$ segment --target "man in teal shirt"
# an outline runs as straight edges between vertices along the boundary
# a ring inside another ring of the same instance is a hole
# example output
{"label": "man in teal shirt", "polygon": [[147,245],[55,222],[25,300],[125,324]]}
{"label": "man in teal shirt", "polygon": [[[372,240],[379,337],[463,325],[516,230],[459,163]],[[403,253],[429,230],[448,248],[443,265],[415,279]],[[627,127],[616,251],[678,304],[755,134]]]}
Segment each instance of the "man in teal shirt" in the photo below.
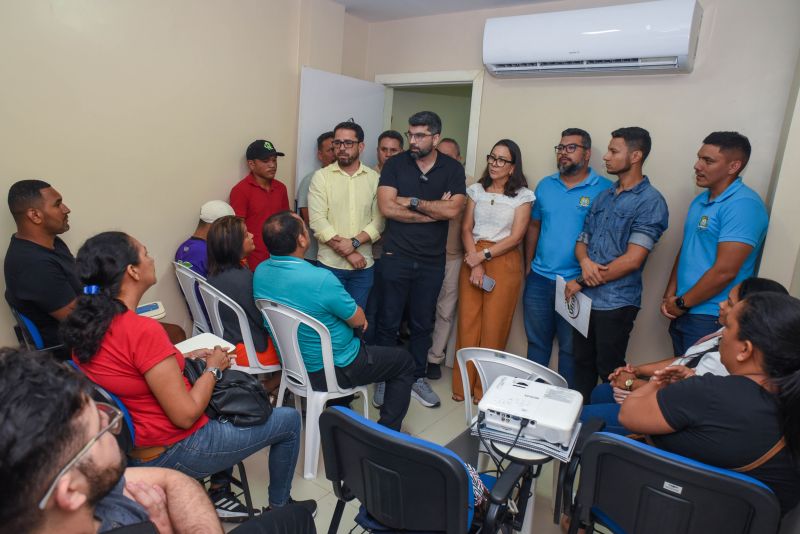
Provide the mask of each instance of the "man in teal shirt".
{"label": "man in teal shirt", "polygon": [[[410,353],[399,347],[363,346],[355,330],[366,330],[368,326],[364,312],[347,292],[333,273],[304,261],[304,256],[310,242],[309,232],[300,216],[285,210],[268,218],[264,225],[262,236],[272,256],[257,267],[254,276],[254,298],[272,300],[303,312],[322,322],[330,332],[336,376],[340,385],[347,388],[386,381],[385,399],[378,423],[399,431],[409,405],[414,366]],[[301,325],[298,330],[298,342],[313,390],[324,391],[326,387],[319,336],[309,327]]]}

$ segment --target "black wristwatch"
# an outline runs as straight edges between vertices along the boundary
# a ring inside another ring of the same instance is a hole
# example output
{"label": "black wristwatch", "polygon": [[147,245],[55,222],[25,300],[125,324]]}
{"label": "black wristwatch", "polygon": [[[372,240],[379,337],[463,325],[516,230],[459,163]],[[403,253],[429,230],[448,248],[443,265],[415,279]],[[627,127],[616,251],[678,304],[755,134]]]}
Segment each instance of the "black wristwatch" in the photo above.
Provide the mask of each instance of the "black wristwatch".
{"label": "black wristwatch", "polygon": [[419,198],[413,197],[411,197],[410,200],[409,208],[413,211],[417,211],[420,202]]}
{"label": "black wristwatch", "polygon": [[217,367],[209,367],[205,370],[212,374],[217,382],[218,382],[222,379],[223,375],[221,370]]}
{"label": "black wristwatch", "polygon": [[489,249],[488,248],[484,248],[483,251],[484,258],[488,261],[492,259],[492,255]]}
{"label": "black wristwatch", "polygon": [[354,249],[358,249],[361,245],[361,243],[356,237],[352,237],[354,238],[351,238],[351,243]]}
{"label": "black wristwatch", "polygon": [[690,309],[689,307],[685,305],[684,301],[683,296],[680,296],[676,298],[675,303],[678,308],[684,312],[688,312]]}
{"label": "black wristwatch", "polygon": [[586,283],[581,273],[575,280],[576,283],[583,288],[587,287],[586,286]]}

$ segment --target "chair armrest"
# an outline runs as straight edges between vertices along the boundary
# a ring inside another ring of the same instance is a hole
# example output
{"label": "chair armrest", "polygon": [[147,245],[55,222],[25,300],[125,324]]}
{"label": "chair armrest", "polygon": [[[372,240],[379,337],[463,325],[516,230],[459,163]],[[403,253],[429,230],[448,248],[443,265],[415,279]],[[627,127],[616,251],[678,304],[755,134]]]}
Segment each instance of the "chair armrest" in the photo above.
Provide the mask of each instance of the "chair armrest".
{"label": "chair armrest", "polygon": [[504,471],[493,487],[490,493],[490,499],[493,504],[501,504],[505,503],[517,482],[525,473],[530,468],[527,465],[518,463],[511,463]]}

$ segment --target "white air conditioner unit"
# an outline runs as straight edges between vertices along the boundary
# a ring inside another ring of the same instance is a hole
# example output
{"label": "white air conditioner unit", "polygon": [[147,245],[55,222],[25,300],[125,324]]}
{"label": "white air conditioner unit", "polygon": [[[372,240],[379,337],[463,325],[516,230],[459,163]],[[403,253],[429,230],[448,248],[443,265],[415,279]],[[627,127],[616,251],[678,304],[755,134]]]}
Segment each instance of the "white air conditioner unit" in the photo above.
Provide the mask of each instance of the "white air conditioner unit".
{"label": "white air conditioner unit", "polygon": [[660,0],[648,2],[606,7],[488,19],[484,28],[483,57],[484,64],[492,75],[500,77],[628,74],[651,73],[686,73],[692,70],[702,10],[696,0]]}

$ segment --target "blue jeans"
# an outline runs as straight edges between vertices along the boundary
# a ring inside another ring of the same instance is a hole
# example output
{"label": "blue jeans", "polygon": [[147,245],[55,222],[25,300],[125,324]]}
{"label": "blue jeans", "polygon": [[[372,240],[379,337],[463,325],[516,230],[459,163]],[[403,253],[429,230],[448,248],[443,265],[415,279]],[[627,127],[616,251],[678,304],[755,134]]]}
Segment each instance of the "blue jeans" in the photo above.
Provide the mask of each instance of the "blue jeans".
{"label": "blue jeans", "polygon": [[621,405],[616,402],[613,397],[613,390],[611,385],[607,383],[603,383],[596,386],[591,394],[590,400],[590,404],[584,406],[580,418],[581,422],[585,422],[591,419],[599,418],[605,421],[606,425],[603,431],[624,435],[632,433],[621,425],[618,418]]}
{"label": "blue jeans", "polygon": [[374,273],[374,266],[363,269],[355,269],[351,270],[334,268],[319,262],[318,266],[326,269],[332,272],[342,284],[345,289],[356,302],[359,307],[365,309],[370,291],[373,285]]}
{"label": "blue jeans", "polygon": [[147,462],[130,459],[128,464],[135,466],[171,468],[182,472],[193,478],[199,479],[227,469],[255,453],[269,446],[269,506],[284,506],[289,499],[292,479],[298,456],[301,431],[301,418],[299,412],[291,407],[275,408],[266,423],[251,427],[238,427],[229,422],[211,421],[193,434],[168,448],[166,452],[154,460]]}
{"label": "blue jeans", "polygon": [[551,355],[553,339],[557,337],[559,346],[558,361],[558,373],[567,380],[569,387],[573,386],[573,371],[574,367],[572,326],[555,311],[555,292],[556,282],[538,274],[531,270],[526,280],[523,298],[524,324],[528,341],[527,359],[548,367]]}
{"label": "blue jeans", "polygon": [[377,345],[392,347],[396,345],[397,335],[406,305],[409,307],[409,320],[410,334],[409,349],[414,359],[415,367],[414,378],[426,377],[428,351],[431,347],[436,305],[444,277],[444,261],[433,263],[422,262],[384,250],[381,260],[381,304],[378,313]]}
{"label": "blue jeans", "polygon": [[670,322],[669,331],[673,346],[673,353],[677,356],[681,356],[699,339],[718,330],[720,326],[717,316],[702,314],[691,314],[687,313]]}

